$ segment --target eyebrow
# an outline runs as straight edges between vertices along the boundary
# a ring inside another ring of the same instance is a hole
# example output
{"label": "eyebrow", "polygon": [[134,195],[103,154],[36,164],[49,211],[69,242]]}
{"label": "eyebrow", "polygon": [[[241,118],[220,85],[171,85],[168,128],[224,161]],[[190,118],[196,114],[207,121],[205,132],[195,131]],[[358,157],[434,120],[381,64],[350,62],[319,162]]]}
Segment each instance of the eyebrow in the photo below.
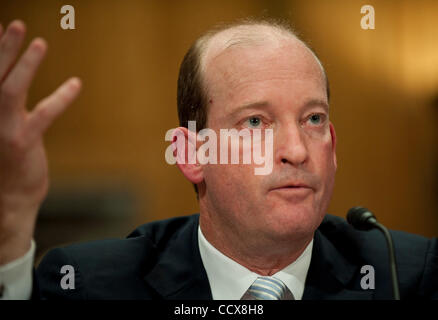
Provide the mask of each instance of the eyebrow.
{"label": "eyebrow", "polygon": [[[246,109],[260,109],[264,107],[268,106],[271,104],[267,101],[255,101],[257,102],[253,102],[247,103],[237,107],[236,109],[231,112],[230,116],[233,116]],[[319,99],[310,99],[304,104],[303,109],[307,109],[314,106],[321,106],[326,110],[324,111],[329,112],[329,106],[326,101]]]}
{"label": "eyebrow", "polygon": [[267,101],[257,101],[255,102],[248,103],[237,107],[236,109],[231,112],[230,116],[236,115],[237,114],[243,110],[248,109],[259,109],[265,107],[269,105],[269,102]]}
{"label": "eyebrow", "polygon": [[307,108],[315,106],[321,106],[326,110],[324,111],[329,112],[329,106],[327,102],[323,100],[319,99],[311,99],[305,103],[304,108]]}

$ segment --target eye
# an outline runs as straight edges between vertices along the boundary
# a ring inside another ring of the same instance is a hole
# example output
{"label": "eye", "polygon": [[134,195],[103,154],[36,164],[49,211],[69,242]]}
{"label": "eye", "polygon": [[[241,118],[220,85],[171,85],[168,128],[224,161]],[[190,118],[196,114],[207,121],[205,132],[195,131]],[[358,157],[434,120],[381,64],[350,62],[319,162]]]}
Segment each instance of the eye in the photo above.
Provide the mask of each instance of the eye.
{"label": "eye", "polygon": [[313,114],[311,114],[308,118],[308,122],[309,120],[312,125],[319,125],[323,122],[324,118],[323,120],[324,115],[323,114],[315,113]]}
{"label": "eye", "polygon": [[262,122],[261,118],[257,116],[254,116],[247,119],[246,122],[250,128],[259,128],[262,123]]}
{"label": "eye", "polygon": [[310,116],[309,120],[314,124],[319,124],[321,121],[321,116],[318,114],[314,114]]}

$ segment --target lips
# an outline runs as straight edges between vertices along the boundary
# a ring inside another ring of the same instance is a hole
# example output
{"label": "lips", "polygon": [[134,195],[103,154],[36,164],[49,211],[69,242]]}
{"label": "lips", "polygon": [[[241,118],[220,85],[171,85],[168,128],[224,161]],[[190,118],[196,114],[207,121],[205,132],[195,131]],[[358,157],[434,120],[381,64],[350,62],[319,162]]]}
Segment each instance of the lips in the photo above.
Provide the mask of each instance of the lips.
{"label": "lips", "polygon": [[273,190],[286,189],[296,189],[303,188],[310,189],[312,188],[308,185],[304,183],[296,182],[292,182],[294,183],[289,183],[272,188],[271,191]]}
{"label": "lips", "polygon": [[293,182],[288,182],[280,184],[269,190],[269,193],[273,195],[278,196],[289,201],[301,201],[308,197],[308,196],[312,194],[313,190],[311,186],[306,183],[302,182],[292,181]]}
{"label": "lips", "polygon": [[313,190],[309,185],[302,183],[289,183],[291,184],[286,184],[270,189],[269,192],[271,195],[285,199],[288,201],[296,202],[300,202],[302,201],[312,194]]}

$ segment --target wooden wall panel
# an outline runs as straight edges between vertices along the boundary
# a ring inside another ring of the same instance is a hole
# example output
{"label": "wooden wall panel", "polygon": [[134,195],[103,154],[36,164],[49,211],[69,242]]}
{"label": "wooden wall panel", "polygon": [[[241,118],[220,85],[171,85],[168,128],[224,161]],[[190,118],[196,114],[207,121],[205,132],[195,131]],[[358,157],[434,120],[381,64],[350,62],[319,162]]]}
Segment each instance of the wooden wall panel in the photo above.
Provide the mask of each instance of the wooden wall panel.
{"label": "wooden wall panel", "polygon": [[76,30],[62,30],[59,25],[61,15],[59,11],[64,1],[28,1],[4,0],[0,5],[0,21],[4,24],[15,18],[25,20],[29,30],[28,42],[33,36],[42,36],[49,42],[49,53],[39,72],[28,99],[32,105],[70,75],[81,76],[84,84],[82,95],[47,133],[46,140],[53,185],[66,184],[117,181],[131,185],[140,203],[136,223],[196,212],[198,208],[192,187],[175,168],[164,161],[164,151],[169,144],[163,140],[167,130],[177,126],[176,105],[176,82],[179,64],[192,41],[204,31],[216,23],[249,16],[272,15],[290,18],[305,39],[309,40],[320,56],[328,72],[332,89],[331,115],[337,129],[339,166],[336,188],[330,212],[343,217],[350,206],[361,204],[372,208],[380,219],[391,227],[430,236],[438,236],[437,189],[437,107],[431,105],[432,97],[438,93],[437,71],[437,3],[433,1],[367,1],[376,9],[376,30],[366,31],[359,29],[361,1],[279,1],[274,5],[268,1],[76,1],[68,1],[76,10]]}

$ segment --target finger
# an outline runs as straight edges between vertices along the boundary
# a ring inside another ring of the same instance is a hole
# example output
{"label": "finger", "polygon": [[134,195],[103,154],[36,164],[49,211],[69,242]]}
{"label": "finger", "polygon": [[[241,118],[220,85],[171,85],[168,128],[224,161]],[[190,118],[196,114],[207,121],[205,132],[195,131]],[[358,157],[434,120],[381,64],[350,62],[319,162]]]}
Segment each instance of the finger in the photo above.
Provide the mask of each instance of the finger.
{"label": "finger", "polygon": [[6,31],[5,35],[1,38],[0,45],[0,84],[6,76],[8,72],[11,68],[17,57],[18,53],[20,49],[25,36],[25,32],[26,28],[23,22],[16,20],[9,25]]}
{"label": "finger", "polygon": [[38,103],[34,110],[30,113],[29,118],[28,125],[26,130],[30,136],[27,139],[32,140],[38,138],[48,128],[55,118],[57,118],[74,100],[79,94],[82,85],[79,78],[71,78],[65,82],[52,94]]}
{"label": "finger", "polygon": [[37,38],[31,43],[24,54],[10,72],[8,76],[2,85],[2,108],[14,107],[21,104],[24,106],[24,101],[30,85],[40,64],[44,57],[47,50],[47,44],[43,39]]}

